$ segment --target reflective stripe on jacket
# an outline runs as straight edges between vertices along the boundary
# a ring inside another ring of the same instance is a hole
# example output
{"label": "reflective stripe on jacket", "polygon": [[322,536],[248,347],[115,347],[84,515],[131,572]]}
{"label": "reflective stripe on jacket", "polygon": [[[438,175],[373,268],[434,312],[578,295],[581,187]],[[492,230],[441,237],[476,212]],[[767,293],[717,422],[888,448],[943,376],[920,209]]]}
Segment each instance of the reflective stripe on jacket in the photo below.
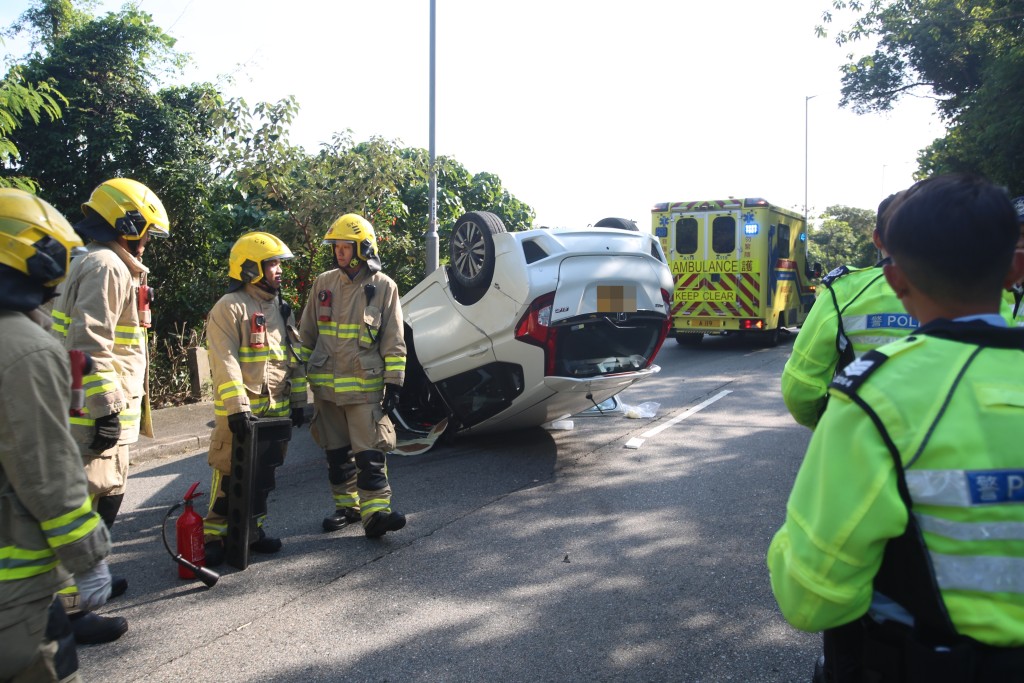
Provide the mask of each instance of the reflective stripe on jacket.
{"label": "reflective stripe on jacket", "polygon": [[47,597],[69,583],[68,572],[83,572],[110,552],[110,540],[107,528],[92,508],[79,450],[70,434],[67,421],[70,404],[70,367],[65,349],[24,314],[0,310],[0,504],[0,629],[7,625],[2,618],[8,607]]}
{"label": "reflective stripe on jacket", "polygon": [[339,268],[318,275],[311,289],[299,324],[304,356],[307,362],[307,377],[315,397],[339,404],[370,403],[380,402],[385,382],[401,386],[404,382],[406,358],[402,313],[397,286],[389,277],[380,272],[372,273],[365,267],[352,279]]}

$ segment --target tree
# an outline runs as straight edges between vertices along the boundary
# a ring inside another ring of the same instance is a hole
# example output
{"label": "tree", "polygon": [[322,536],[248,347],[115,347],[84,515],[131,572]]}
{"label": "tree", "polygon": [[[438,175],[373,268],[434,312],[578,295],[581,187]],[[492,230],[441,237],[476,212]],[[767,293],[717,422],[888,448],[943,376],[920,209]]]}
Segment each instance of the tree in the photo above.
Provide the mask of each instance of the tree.
{"label": "tree", "polygon": [[[51,82],[45,81],[34,84],[27,82],[20,68],[13,68],[0,83],[0,168],[13,169],[21,158],[17,145],[10,137],[15,131],[23,126],[25,118],[29,118],[37,126],[45,116],[51,121],[57,120],[61,115],[61,103],[68,102],[53,86]],[[16,187],[33,193],[38,190],[38,184],[30,178],[12,171],[9,175],[0,175],[0,187]]]}
{"label": "tree", "polygon": [[[952,171],[979,172],[1024,193],[1024,161],[1020,160],[1024,133],[1019,114],[1024,107],[1024,0],[841,0],[834,0],[831,5],[836,12],[851,11],[856,17],[850,27],[835,34],[836,43],[844,47],[860,41],[878,40],[870,54],[856,57],[851,53],[843,69],[841,106],[849,106],[859,113],[889,110],[905,93],[934,97],[939,113],[947,125],[947,134],[921,153],[919,176]],[[834,22],[831,10],[823,14],[825,25]],[[818,26],[819,35],[825,35],[825,27]]]}
{"label": "tree", "polygon": [[824,272],[828,272],[842,264],[857,267],[867,267],[873,265],[878,259],[878,253],[871,240],[875,225],[876,215],[874,211],[838,205],[828,207],[820,217],[822,225],[811,233],[808,250],[810,262],[822,262]]}

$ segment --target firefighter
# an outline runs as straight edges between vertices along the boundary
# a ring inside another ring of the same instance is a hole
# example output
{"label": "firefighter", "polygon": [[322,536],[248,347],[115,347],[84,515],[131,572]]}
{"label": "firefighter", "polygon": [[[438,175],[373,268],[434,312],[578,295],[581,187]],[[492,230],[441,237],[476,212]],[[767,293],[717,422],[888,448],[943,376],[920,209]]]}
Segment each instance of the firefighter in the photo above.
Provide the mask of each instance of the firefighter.
{"label": "firefighter", "polygon": [[[227,518],[233,436],[244,439],[249,422],[264,417],[290,417],[296,428],[304,423],[307,394],[305,371],[300,360],[300,346],[295,319],[290,308],[281,298],[282,261],[294,257],[286,244],[274,235],[264,232],[250,232],[239,238],[230,251],[228,292],[215,304],[208,317],[207,336],[214,387],[215,422],[207,459],[212,469],[211,504],[204,521],[206,560],[207,566],[217,566],[224,561],[224,539],[227,533]],[[261,500],[258,520],[258,536],[249,546],[255,552],[269,554],[278,552],[282,546],[280,539],[268,536],[263,529],[266,502]]]}
{"label": "firefighter", "polygon": [[405,527],[405,516],[391,509],[391,490],[387,475],[386,454],[395,447],[395,431],[388,415],[397,405],[405,374],[406,354],[402,312],[396,283],[382,272],[374,230],[369,222],[355,213],[339,216],[326,233],[325,242],[331,245],[337,267],[319,275],[310,290],[300,323],[300,331],[315,408],[310,428],[315,442],[325,450],[335,512],[323,520],[324,531],[333,531],[360,520],[367,538],[376,538]]}
{"label": "firefighter", "polygon": [[814,429],[826,403],[829,383],[835,374],[856,357],[884,344],[905,337],[918,326],[918,321],[905,312],[883,276],[883,268],[890,260],[885,246],[884,231],[884,217],[887,209],[897,195],[891,195],[880,203],[872,239],[882,258],[874,267],[859,269],[841,265],[822,279],[824,291],[820,292],[794,343],[792,353],[783,370],[781,385],[784,402],[797,423]]}
{"label": "firefighter", "polygon": [[[101,183],[82,206],[83,219],[73,227],[86,242],[86,253],[75,258],[52,309],[53,331],[68,350],[77,349],[92,355],[94,371],[82,379],[87,394],[84,416],[71,418],[71,429],[82,453],[94,505],[109,529],[114,523],[126,490],[130,449],[141,433],[153,437],[148,407],[148,361],[147,328],[151,326],[150,291],[147,282],[148,269],[141,260],[151,238],[169,236],[169,218],[159,198],[146,186],[132,179],[116,178]],[[108,642],[121,636],[127,628],[124,618],[98,618],[79,623],[76,612],[70,611],[78,643]],[[114,598],[127,590],[127,580],[115,576],[113,592]],[[65,607],[73,609],[73,591],[67,595]]]}
{"label": "firefighter", "polygon": [[886,241],[892,259],[884,266],[885,278],[908,311],[923,324],[914,334],[868,353],[844,369],[830,386],[830,401],[811,439],[788,502],[786,520],[770,544],[767,558],[773,592],[787,621],[806,631],[825,630],[825,659],[817,681],[1024,681],[1024,572],[1024,460],[1018,440],[1024,421],[1024,329],[1009,327],[1000,309],[1002,288],[1024,275],[1024,252],[1014,250],[1019,231],[1012,205],[1003,189],[979,178],[950,174],[919,182],[896,202],[887,222]]}
{"label": "firefighter", "polygon": [[[1017,326],[1024,326],[1024,306],[1022,306],[1022,300],[1024,300],[1024,282],[1018,281],[1005,291],[1004,295],[1004,299],[1009,307],[1011,307],[1013,324]],[[1024,249],[1024,196],[1020,196],[1012,200],[1014,204],[1018,222],[1020,226],[1020,233],[1017,244],[1017,249]]]}
{"label": "firefighter", "polygon": [[50,297],[67,272],[72,250],[83,245],[67,220],[46,202],[19,189],[0,188],[0,430],[0,670],[0,681],[54,681],[70,679],[78,670],[75,640],[61,601],[54,598],[58,590],[75,580],[82,610],[91,610],[103,605],[111,592],[111,577],[105,558],[110,552],[109,530],[92,507],[82,460],[68,424],[71,375],[67,353],[41,326],[49,320],[37,309]]}

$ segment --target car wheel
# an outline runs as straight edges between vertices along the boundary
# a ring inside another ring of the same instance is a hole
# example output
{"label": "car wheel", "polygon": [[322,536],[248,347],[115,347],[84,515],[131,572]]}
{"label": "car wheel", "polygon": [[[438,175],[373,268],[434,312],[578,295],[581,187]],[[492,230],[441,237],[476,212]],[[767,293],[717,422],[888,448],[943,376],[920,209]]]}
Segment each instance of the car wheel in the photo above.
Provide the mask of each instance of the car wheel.
{"label": "car wheel", "polygon": [[684,346],[696,346],[701,344],[704,335],[700,333],[679,333],[675,338],[678,344]]}
{"label": "car wheel", "polygon": [[600,220],[594,224],[594,227],[606,227],[632,231],[639,231],[638,227],[634,221],[628,219],[616,217],[608,217]]}
{"label": "car wheel", "polygon": [[469,298],[479,299],[490,285],[495,265],[495,251],[493,235],[506,232],[505,226],[497,215],[487,212],[468,212],[459,218],[452,230],[450,241],[450,267],[452,275],[461,288],[468,290]]}

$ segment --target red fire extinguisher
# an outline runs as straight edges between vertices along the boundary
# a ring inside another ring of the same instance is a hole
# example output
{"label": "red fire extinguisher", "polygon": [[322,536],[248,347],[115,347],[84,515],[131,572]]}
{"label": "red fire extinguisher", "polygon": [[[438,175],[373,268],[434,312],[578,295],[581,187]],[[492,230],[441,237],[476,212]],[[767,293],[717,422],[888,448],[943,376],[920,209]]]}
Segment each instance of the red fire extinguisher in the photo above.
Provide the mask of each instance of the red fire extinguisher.
{"label": "red fire extinguisher", "polygon": [[[195,491],[200,484],[196,481],[188,490],[184,497],[184,510],[176,522],[176,538],[178,554],[190,563],[198,567],[205,567],[205,550],[203,524],[203,518],[195,512],[192,501],[203,494]],[[196,578],[194,571],[183,564],[178,564],[178,570],[179,578],[190,579]]]}
{"label": "red fire extinguisher", "polygon": [[[208,587],[214,586],[220,577],[218,573],[204,566],[205,562],[205,550],[203,530],[203,519],[194,511],[192,500],[203,494],[195,492],[200,482],[195,482],[189,489],[183,500],[175,503],[166,513],[162,525],[161,533],[164,546],[168,553],[178,565],[179,577],[185,579],[197,578]],[[177,555],[172,551],[167,539],[166,528],[169,517],[182,505],[186,506],[176,523]]]}

